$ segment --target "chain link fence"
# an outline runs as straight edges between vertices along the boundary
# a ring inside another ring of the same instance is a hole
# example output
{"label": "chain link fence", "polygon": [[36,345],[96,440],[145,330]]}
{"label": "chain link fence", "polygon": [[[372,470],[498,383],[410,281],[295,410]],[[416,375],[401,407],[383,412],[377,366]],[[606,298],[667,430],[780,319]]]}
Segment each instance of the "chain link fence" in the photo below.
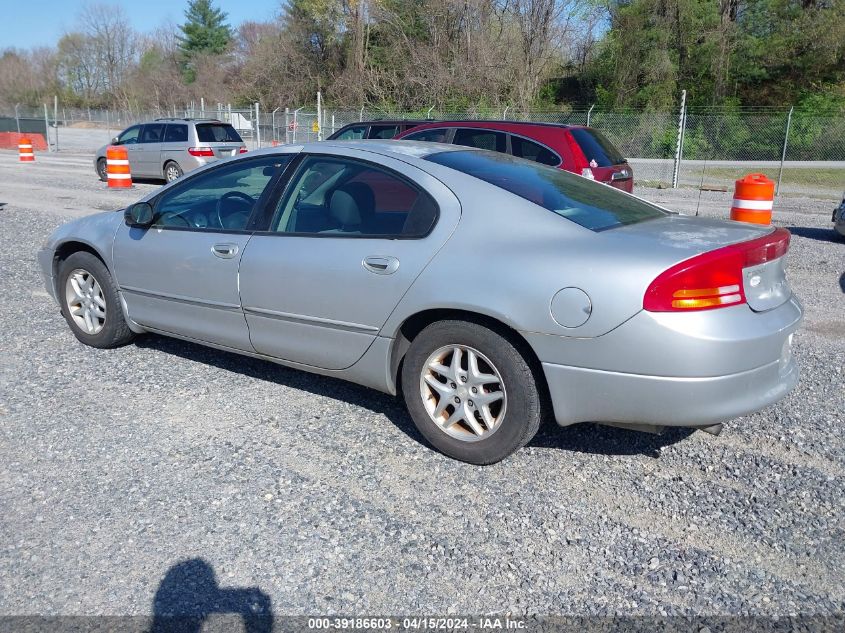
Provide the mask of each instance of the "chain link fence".
{"label": "chain link fence", "polygon": [[148,111],[66,108],[57,103],[39,108],[0,109],[0,115],[46,122],[51,150],[91,152],[130,125],[162,117],[214,118],[233,124],[250,149],[277,144],[310,142],[324,139],[348,123],[380,119],[455,120],[487,119],[543,122],[591,126],[603,132],[629,160],[634,169],[637,186],[695,188],[732,191],[734,179],[759,171],[778,183],[777,195],[838,199],[845,189],[845,118],[840,114],[821,114],[790,109],[683,109],[674,112],[604,111],[594,108],[580,110],[517,112],[507,107],[499,110],[476,108],[461,112],[426,109],[414,111],[391,111],[368,108],[323,108],[319,113],[314,105],[261,110],[258,106],[235,108],[228,104],[210,104],[204,101]]}

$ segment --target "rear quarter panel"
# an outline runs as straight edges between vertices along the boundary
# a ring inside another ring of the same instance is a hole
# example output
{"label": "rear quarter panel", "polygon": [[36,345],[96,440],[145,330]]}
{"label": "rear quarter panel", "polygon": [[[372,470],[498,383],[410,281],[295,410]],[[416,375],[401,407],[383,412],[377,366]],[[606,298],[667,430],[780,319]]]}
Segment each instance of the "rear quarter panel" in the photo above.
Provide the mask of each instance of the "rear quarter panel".
{"label": "rear quarter panel", "polygon": [[[456,231],[409,290],[383,328],[383,335],[394,336],[405,319],[421,310],[441,308],[461,309],[481,313],[497,319],[518,330],[573,337],[595,337],[610,331],[641,310],[644,293],[652,278],[680,258],[677,252],[654,253],[648,244],[638,245],[634,239],[622,249],[616,240],[607,240],[604,233],[595,233],[519,197],[473,178],[431,163],[430,171],[454,191],[461,202],[463,212]],[[588,294],[592,303],[591,317],[579,327],[565,328],[552,318],[550,307],[553,297],[560,289],[577,286]]]}

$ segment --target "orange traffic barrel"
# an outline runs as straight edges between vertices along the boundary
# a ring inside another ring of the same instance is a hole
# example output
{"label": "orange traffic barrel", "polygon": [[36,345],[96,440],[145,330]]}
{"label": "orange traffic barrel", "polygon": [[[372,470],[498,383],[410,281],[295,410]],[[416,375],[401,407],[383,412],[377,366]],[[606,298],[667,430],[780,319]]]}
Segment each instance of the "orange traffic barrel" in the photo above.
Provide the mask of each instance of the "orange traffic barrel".
{"label": "orange traffic barrel", "polygon": [[27,137],[21,137],[18,144],[19,154],[19,162],[34,162],[35,158],[31,139]]}
{"label": "orange traffic barrel", "polygon": [[119,146],[108,146],[106,154],[108,188],[128,188],[132,187],[132,183],[127,148]]}
{"label": "orange traffic barrel", "polygon": [[766,225],[771,224],[775,183],[760,172],[747,175],[735,182],[735,191],[730,214],[732,220]]}

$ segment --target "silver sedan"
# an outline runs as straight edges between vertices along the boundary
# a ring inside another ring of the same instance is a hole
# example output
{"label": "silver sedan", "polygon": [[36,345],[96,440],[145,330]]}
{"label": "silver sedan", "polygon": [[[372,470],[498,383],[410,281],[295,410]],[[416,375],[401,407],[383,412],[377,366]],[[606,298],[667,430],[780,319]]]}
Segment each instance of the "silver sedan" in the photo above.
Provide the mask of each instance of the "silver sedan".
{"label": "silver sedan", "polygon": [[563,426],[588,421],[639,428],[682,426],[718,431],[722,422],[776,402],[791,390],[799,378],[790,343],[803,314],[783,272],[790,233],[772,227],[681,216],[609,187],[560,170],[502,154],[448,145],[399,141],[356,141],[279,147],[211,165],[156,191],[121,212],[99,213],[59,227],[38,255],[45,282],[77,339],[94,347],[116,347],[147,331],[172,336],[318,373],[342,378],[392,394],[402,393],[414,423],[433,446],[452,457],[481,465],[499,461],[528,443],[548,412]]}

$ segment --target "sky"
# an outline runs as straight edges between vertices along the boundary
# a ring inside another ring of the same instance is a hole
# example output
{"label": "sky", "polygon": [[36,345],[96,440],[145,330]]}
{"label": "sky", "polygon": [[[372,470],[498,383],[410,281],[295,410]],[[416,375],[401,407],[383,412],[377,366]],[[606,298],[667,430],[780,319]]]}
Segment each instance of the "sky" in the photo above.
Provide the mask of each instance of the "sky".
{"label": "sky", "polygon": [[[54,45],[64,33],[73,29],[77,15],[86,4],[121,5],[136,31],[148,32],[165,23],[181,24],[184,20],[184,11],[188,0],[95,0],[88,2],[77,0],[0,0],[0,4],[3,8],[3,18],[0,22],[0,51],[9,47],[24,48]],[[214,0],[214,4],[228,13],[228,22],[235,27],[246,20],[261,21],[268,20],[277,14],[280,4],[279,0]]]}

